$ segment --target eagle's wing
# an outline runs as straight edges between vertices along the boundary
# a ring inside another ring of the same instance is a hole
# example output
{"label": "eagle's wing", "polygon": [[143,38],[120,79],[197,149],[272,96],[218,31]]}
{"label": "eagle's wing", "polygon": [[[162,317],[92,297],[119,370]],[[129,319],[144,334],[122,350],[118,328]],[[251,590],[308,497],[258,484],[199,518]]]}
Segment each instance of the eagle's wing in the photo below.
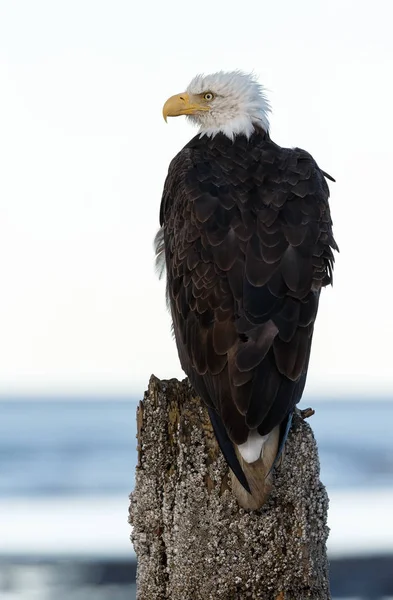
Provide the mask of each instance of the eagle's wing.
{"label": "eagle's wing", "polygon": [[337,249],[333,236],[328,202],[329,192],[323,173],[309,154],[299,149],[284,149],[267,140],[257,147],[250,147],[245,139],[234,144],[215,140],[185,147],[171,163],[164,190],[160,215],[167,270],[167,290],[181,363],[195,389],[209,406],[217,411],[232,441],[236,444],[244,444],[251,428],[264,435],[282,422],[300,399],[305,383],[314,324],[317,312],[320,289],[332,281],[333,249]]}

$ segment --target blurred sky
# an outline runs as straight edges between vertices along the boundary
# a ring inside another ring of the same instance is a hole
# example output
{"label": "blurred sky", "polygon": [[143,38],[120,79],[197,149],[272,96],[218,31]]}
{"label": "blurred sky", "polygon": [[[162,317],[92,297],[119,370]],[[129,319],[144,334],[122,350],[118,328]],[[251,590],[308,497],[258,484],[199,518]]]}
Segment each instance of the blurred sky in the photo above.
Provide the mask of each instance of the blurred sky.
{"label": "blurred sky", "polygon": [[196,132],[181,118],[164,123],[160,109],[168,96],[183,90],[195,73],[234,69],[253,70],[268,90],[273,109],[270,134],[278,144],[304,147],[338,182],[331,185],[331,208],[341,253],[337,258],[334,288],[324,291],[314,338],[308,388],[319,393],[388,393],[393,391],[392,349],[392,223],[393,45],[391,30],[393,5],[387,1],[338,0],[218,1],[208,3],[108,0],[0,0],[0,394],[141,393],[151,372],[162,378],[182,376],[165,306],[163,282],[158,282],[154,273],[152,241],[157,228],[162,187],[170,159]]}

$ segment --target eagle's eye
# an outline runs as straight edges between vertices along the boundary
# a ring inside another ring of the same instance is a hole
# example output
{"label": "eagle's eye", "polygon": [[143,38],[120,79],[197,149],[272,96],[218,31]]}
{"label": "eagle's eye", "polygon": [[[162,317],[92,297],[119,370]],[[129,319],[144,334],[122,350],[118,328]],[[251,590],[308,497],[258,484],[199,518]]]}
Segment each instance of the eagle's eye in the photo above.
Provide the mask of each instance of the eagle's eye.
{"label": "eagle's eye", "polygon": [[203,97],[207,101],[209,101],[213,100],[214,96],[213,93],[209,92],[206,92]]}

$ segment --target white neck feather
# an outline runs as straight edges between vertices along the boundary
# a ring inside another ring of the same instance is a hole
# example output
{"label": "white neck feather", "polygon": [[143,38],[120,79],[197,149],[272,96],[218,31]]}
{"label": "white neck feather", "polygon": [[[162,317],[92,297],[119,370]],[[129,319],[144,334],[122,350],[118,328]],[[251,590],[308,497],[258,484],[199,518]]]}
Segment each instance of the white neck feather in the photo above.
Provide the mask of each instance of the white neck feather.
{"label": "white neck feather", "polygon": [[221,124],[212,125],[207,127],[201,126],[199,130],[200,136],[201,138],[205,135],[212,138],[219,133],[222,133],[232,140],[238,135],[244,135],[249,139],[254,132],[256,124],[267,132],[269,131],[269,123],[266,117],[257,119],[256,117],[252,118],[248,115],[240,115]]}

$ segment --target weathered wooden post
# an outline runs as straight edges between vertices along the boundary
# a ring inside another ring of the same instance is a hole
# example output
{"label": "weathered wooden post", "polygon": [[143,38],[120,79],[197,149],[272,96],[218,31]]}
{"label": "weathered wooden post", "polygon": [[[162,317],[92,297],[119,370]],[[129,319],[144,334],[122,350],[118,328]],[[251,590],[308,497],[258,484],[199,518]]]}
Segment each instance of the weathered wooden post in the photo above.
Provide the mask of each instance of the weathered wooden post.
{"label": "weathered wooden post", "polygon": [[246,511],[240,508],[231,493],[227,467],[216,444],[206,409],[195,396],[187,380],[180,382],[176,380],[161,381],[153,376],[138,410],[138,462],[135,490],[131,496],[130,521],[133,525],[132,538],[138,559],[137,600],[239,600],[247,599],[270,600],[326,600],[330,598],[326,550],[328,497],[319,479],[319,462],[316,445],[311,429],[299,415],[295,416],[282,464],[276,468],[272,493],[266,505],[259,511]]}

